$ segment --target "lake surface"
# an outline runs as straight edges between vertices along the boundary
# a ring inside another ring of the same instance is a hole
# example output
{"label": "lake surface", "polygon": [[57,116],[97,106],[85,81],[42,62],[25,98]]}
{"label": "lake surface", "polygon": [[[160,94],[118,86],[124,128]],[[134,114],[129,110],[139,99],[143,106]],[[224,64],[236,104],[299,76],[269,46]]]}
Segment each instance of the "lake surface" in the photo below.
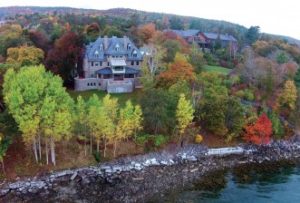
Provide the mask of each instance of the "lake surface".
{"label": "lake surface", "polygon": [[200,182],[196,183],[193,187],[179,192],[174,192],[167,197],[163,202],[194,203],[198,202],[213,203],[241,203],[270,203],[276,202],[281,203],[289,203],[300,202],[300,167],[290,166],[284,166],[278,167],[268,166],[270,167],[256,169],[249,167],[250,168],[237,169],[227,172],[221,172],[211,175]]}

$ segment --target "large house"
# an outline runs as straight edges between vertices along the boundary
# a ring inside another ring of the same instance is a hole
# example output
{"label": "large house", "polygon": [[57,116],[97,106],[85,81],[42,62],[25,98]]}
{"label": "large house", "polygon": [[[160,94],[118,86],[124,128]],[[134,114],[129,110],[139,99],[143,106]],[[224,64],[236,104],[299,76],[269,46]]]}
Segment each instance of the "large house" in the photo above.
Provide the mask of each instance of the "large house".
{"label": "large house", "polygon": [[83,77],[75,77],[75,90],[80,91],[94,89],[105,90],[110,93],[131,92],[136,88],[140,88],[138,78],[143,57],[140,51],[128,37],[119,38],[115,37],[110,38],[106,37],[100,37],[94,42],[86,46],[83,68]]}
{"label": "large house", "polygon": [[168,30],[175,33],[183,38],[189,43],[195,43],[199,45],[203,50],[212,50],[218,42],[219,43],[222,48],[229,47],[234,54],[235,54],[238,49],[238,45],[237,41],[232,35],[226,34],[212,33],[206,32],[202,32],[198,30],[193,30],[189,29],[191,30]]}

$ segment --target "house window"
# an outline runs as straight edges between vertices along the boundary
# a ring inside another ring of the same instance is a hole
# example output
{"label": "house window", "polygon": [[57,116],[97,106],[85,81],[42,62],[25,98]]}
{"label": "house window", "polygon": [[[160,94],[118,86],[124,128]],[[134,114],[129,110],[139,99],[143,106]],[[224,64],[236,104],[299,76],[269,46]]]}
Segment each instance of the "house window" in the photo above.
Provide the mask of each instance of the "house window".
{"label": "house window", "polygon": [[104,79],[110,79],[111,77],[110,73],[109,75],[104,75]]}
{"label": "house window", "polygon": [[87,86],[90,86],[89,82],[88,84],[87,82]]}
{"label": "house window", "polygon": [[131,61],[131,65],[134,66],[134,61]]}
{"label": "house window", "polygon": [[94,62],[91,62],[91,66],[94,66]]}
{"label": "house window", "polygon": [[95,63],[95,66],[98,66],[98,63]]}
{"label": "house window", "polygon": [[125,74],[125,78],[134,78],[134,74]]}
{"label": "house window", "polygon": [[94,86],[96,86],[96,83],[94,83]]}
{"label": "house window", "polygon": [[136,65],[138,66],[139,65],[139,61],[136,61]]}
{"label": "house window", "polygon": [[100,86],[101,86],[101,83],[97,84]]}
{"label": "house window", "polygon": [[100,66],[102,66],[102,60],[100,63]]}
{"label": "house window", "polygon": [[107,66],[110,66],[110,64],[111,63],[107,62]]}

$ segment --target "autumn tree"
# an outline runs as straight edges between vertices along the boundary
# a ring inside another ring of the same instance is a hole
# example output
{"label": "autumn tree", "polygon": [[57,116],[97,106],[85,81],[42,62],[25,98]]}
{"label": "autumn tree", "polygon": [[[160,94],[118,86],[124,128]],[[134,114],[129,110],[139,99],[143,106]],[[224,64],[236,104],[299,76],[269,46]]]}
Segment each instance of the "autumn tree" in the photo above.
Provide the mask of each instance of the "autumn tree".
{"label": "autumn tree", "polygon": [[191,82],[195,80],[195,75],[193,66],[187,61],[186,57],[181,54],[177,53],[176,55],[173,63],[169,64],[168,69],[160,74],[158,77],[159,83],[164,86],[169,86],[176,83],[177,81],[184,80]]}
{"label": "autumn tree", "polygon": [[15,47],[22,45],[25,41],[24,37],[23,36],[23,32],[22,27],[18,24],[7,24],[5,25],[0,27],[0,55],[5,56],[6,56],[7,50],[8,48]]}
{"label": "autumn tree", "polygon": [[48,51],[50,50],[51,46],[50,42],[46,35],[42,32],[34,30],[35,31],[30,31],[29,34],[29,38],[37,48],[42,49],[47,56]]}
{"label": "autumn tree", "polygon": [[34,65],[38,65],[41,64],[44,58],[44,54],[43,50],[40,49],[32,46],[20,46],[22,47],[14,48],[9,48],[7,51],[7,58],[6,63],[10,64],[15,65],[18,67]]}
{"label": "autumn tree", "polygon": [[186,128],[192,121],[194,117],[193,114],[194,114],[194,110],[192,105],[190,101],[186,99],[184,94],[181,94],[179,99],[176,112],[177,128],[180,136],[182,136],[184,133]]}
{"label": "autumn tree", "polygon": [[138,35],[141,40],[144,44],[148,44],[150,41],[154,36],[156,31],[155,24],[153,23],[148,23],[150,24],[146,24],[138,28]]}
{"label": "autumn tree", "polygon": [[94,41],[99,37],[100,33],[100,27],[98,23],[90,23],[92,24],[87,25],[85,29],[85,32],[87,36],[88,41]]}
{"label": "autumn tree", "polygon": [[102,105],[97,95],[95,94],[90,98],[89,102],[88,111],[87,122],[89,127],[89,131],[91,135],[91,140],[90,138],[91,144],[91,151],[92,149],[92,139],[94,139],[96,140],[97,148],[97,153],[99,153],[99,150],[100,142],[103,136],[103,129],[105,121],[105,113],[104,113]]}
{"label": "autumn tree", "polygon": [[[51,160],[54,165],[56,164],[55,153],[55,142],[59,141],[64,138],[68,139],[70,135],[72,119],[70,108],[72,108],[73,101],[63,87],[61,78],[53,75],[49,72],[46,72],[44,66],[29,66],[31,67],[22,68],[19,72],[9,69],[5,75],[4,82],[4,100],[8,108],[9,113],[12,115],[18,125],[19,129],[22,133],[22,136],[25,143],[32,145],[35,159],[40,162],[41,158],[41,139],[45,137],[45,142],[50,141]],[[45,152],[47,154],[48,147]]]}
{"label": "autumn tree", "polygon": [[252,124],[248,125],[245,129],[245,133],[244,138],[247,142],[250,142],[256,144],[267,144],[271,141],[270,140],[272,133],[272,123],[265,113],[263,113],[257,120],[254,124]]}
{"label": "autumn tree", "polygon": [[76,68],[78,64],[81,60],[83,48],[83,42],[82,38],[73,32],[67,32],[61,37],[57,40],[56,40],[54,48],[50,50],[45,61],[47,69],[51,70],[54,74],[59,74],[65,82],[70,81],[72,81],[74,77],[74,73],[77,71]]}
{"label": "autumn tree", "polygon": [[84,99],[80,96],[79,97],[78,95],[77,100],[74,110],[74,126],[73,128],[79,139],[84,141],[84,146],[85,156],[87,153],[87,145],[88,135],[89,129],[87,123],[88,123],[87,118],[88,120],[88,106]]}
{"label": "autumn tree", "polygon": [[293,110],[295,109],[295,105],[297,100],[297,89],[294,81],[290,80],[287,80],[284,85],[283,91],[279,97],[279,98],[278,102],[280,107],[285,107],[291,110]]}

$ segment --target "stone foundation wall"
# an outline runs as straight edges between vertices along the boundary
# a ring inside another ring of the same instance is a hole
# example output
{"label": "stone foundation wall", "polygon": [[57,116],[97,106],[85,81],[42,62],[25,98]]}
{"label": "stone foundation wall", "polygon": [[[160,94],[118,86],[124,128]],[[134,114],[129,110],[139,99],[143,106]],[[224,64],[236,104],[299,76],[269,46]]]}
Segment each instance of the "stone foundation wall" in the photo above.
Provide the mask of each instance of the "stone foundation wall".
{"label": "stone foundation wall", "polygon": [[219,154],[209,155],[209,149],[203,146],[197,145],[189,145],[183,148],[172,149],[172,151],[165,151],[132,157],[118,159],[112,162],[102,164],[95,166],[71,170],[67,170],[58,172],[41,177],[37,177],[12,183],[5,183],[0,186],[0,202],[106,202],[146,202],[154,196],[159,196],[178,188],[190,185],[201,177],[209,172],[251,163],[275,162],[281,160],[300,159],[300,143],[279,142],[275,142],[270,145],[264,146],[253,146],[249,145],[241,146],[242,150],[234,150],[233,154],[223,152]]}

